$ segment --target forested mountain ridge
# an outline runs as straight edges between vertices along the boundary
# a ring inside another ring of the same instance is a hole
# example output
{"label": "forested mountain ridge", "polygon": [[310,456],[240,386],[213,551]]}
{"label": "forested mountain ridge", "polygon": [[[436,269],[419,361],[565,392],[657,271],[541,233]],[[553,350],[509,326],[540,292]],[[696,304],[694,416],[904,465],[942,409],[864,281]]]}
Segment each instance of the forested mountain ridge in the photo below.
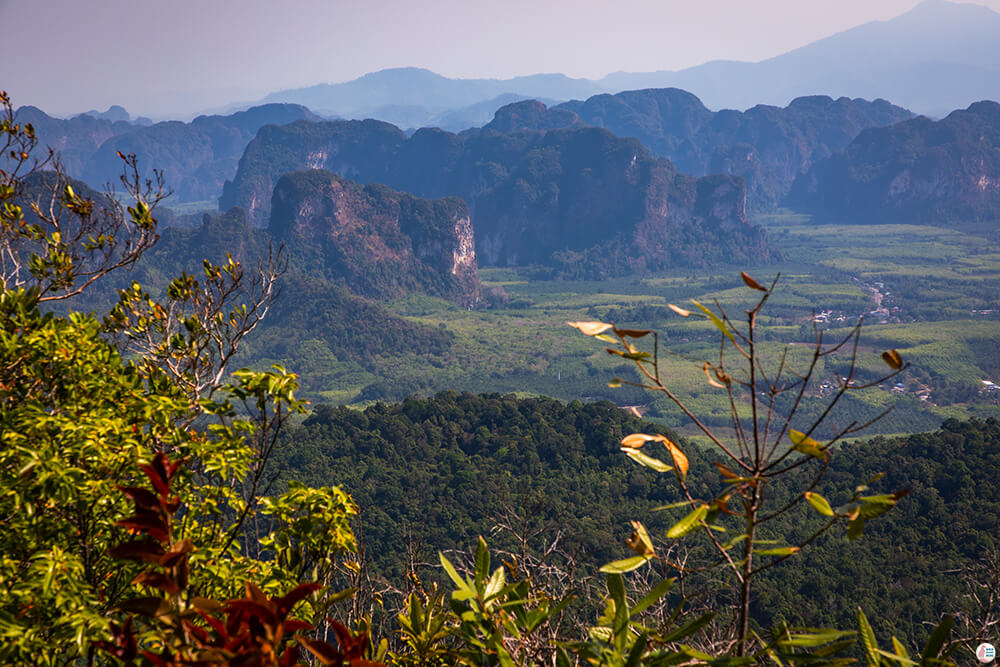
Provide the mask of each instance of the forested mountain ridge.
{"label": "forested mountain ridge", "polygon": [[[679,514],[651,509],[682,499],[671,478],[634,464],[619,451],[618,441],[631,432],[661,433],[661,428],[633,417],[609,403],[562,403],[554,399],[444,392],[427,399],[412,398],[394,405],[376,404],[362,411],[320,405],[303,425],[291,431],[281,455],[287,478],[316,485],[340,481],[360,505],[366,554],[374,571],[392,580],[406,573],[407,534],[417,537],[422,556],[466,545],[490,531],[508,510],[528,510],[529,524],[563,527],[564,552],[576,554],[577,572],[593,574],[605,562],[630,555],[621,541],[629,533],[628,519],[642,519],[657,544]],[[772,569],[758,588],[753,617],[765,628],[783,619],[813,626],[851,627],[860,604],[873,619],[880,634],[891,631],[911,643],[923,635],[922,622],[964,608],[967,582],[960,576],[943,578],[940,573],[970,567],[997,545],[994,529],[1000,519],[995,477],[973,471],[1000,469],[1000,420],[947,421],[939,431],[839,446],[832,456],[829,471],[816,491],[836,504],[857,485],[884,471],[878,489],[912,491],[894,510],[868,527],[862,540],[849,541],[842,528],[826,534],[791,565]],[[721,481],[711,452],[680,441],[691,463],[687,479],[694,496],[702,496]],[[793,540],[815,521],[814,509],[804,507],[767,526],[766,539]],[[779,497],[812,478],[802,470],[769,491]],[[490,539],[494,547],[510,546],[517,537],[500,531]]]}
{"label": "forested mountain ridge", "polygon": [[1000,103],[984,101],[953,112],[939,122],[921,117],[883,128],[872,128],[861,133],[841,152],[817,163],[797,180],[788,200],[791,205],[822,218],[862,222],[893,222],[941,224],[956,221],[985,221],[1000,218]]}
{"label": "forested mountain ridge", "polygon": [[325,169],[360,182],[376,182],[423,197],[459,196],[468,202],[476,238],[476,254],[481,265],[549,264],[578,275],[610,275],[674,266],[700,266],[724,256],[751,264],[772,258],[763,231],[749,223],[745,211],[745,191],[742,179],[726,176],[696,178],[679,173],[669,161],[652,156],[637,140],[620,138],[599,127],[507,134],[492,132],[451,133],[425,128],[408,137],[395,126],[371,120],[304,123],[265,127],[248,146],[233,182],[227,183],[219,206],[245,208],[254,224],[264,225],[270,216],[271,191],[282,174],[308,168]]}
{"label": "forested mountain ridge", "polygon": [[[87,162],[103,143],[114,136],[132,131],[135,127],[126,121],[112,121],[83,114],[67,119],[53,118],[40,109],[32,106],[23,106],[17,110],[15,118],[19,123],[32,125],[41,146],[50,148],[57,153],[66,173],[71,177],[82,178]],[[100,187],[104,183],[93,183],[93,187]]]}
{"label": "forested mountain ridge", "polygon": [[597,95],[582,101],[575,100],[548,108],[536,101],[517,102],[498,109],[494,120],[483,129],[507,132],[587,125],[604,128],[621,137],[634,137],[654,153],[673,162],[680,171],[697,175],[723,173],[741,176],[747,181],[749,207],[758,211],[773,209],[787,194],[796,178],[816,162],[844,148],[862,129],[889,125],[912,117],[913,113],[884,101],[814,96],[797,98],[783,108],[759,104],[742,112],[732,110],[710,111],[694,94],[675,88],[664,88]]}

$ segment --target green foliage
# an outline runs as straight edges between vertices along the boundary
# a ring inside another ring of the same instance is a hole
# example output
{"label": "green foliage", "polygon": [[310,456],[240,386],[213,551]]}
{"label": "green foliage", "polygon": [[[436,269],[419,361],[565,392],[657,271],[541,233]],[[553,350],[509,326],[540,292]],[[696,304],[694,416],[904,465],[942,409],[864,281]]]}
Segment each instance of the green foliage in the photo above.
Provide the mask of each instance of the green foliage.
{"label": "green foliage", "polygon": [[[508,512],[526,512],[532,525],[572,526],[564,538],[567,552],[585,554],[594,568],[618,555],[623,515],[645,513],[655,506],[681,499],[672,489],[652,484],[653,477],[618,457],[614,444],[632,430],[657,430],[657,426],[632,418],[608,402],[564,404],[554,399],[444,392],[428,399],[411,399],[396,405],[376,404],[362,411],[320,405],[302,426],[287,429],[287,439],[276,453],[276,465],[288,471],[285,478],[310,485],[341,484],[359,505],[368,562],[380,574],[398,582],[406,573],[407,535],[423,544],[428,556],[440,550],[460,549],[490,531],[494,521]],[[709,473],[704,459],[695,450],[691,454],[693,472]],[[499,535],[492,539],[496,548],[514,548],[514,535]],[[650,525],[666,529],[668,518],[655,519]]]}
{"label": "green foliage", "polygon": [[[145,197],[138,188],[136,158],[128,156],[125,183],[136,197],[124,223],[119,208],[102,212],[67,184],[45,214],[35,205],[36,223],[23,220],[21,167],[28,163],[34,140],[31,130],[11,124],[8,98],[0,98],[8,114],[1,130],[8,143],[26,148],[10,156],[15,166],[2,173],[7,201],[0,240],[5,259],[0,313],[0,512],[5,518],[0,543],[0,661],[12,664],[68,665],[95,659],[94,647],[129,636],[131,620],[116,623],[130,607],[143,608],[143,589],[155,588],[177,604],[179,591],[188,589],[205,598],[224,598],[247,582],[257,582],[262,590],[287,591],[306,573],[320,573],[329,581],[337,559],[356,548],[348,522],[356,508],[340,489],[294,489],[269,501],[270,532],[259,533],[261,484],[277,431],[290,413],[303,411],[295,377],[278,366],[270,371],[238,370],[226,381],[226,368],[240,340],[259,320],[253,314],[266,305],[270,281],[264,276],[250,306],[231,303],[245,285],[241,264],[232,260],[221,266],[205,262],[203,284],[184,274],[167,288],[166,307],[150,298],[137,283],[120,293],[120,307],[103,323],[81,312],[43,313],[39,304],[76,295],[107,273],[135,262],[156,238],[155,206],[162,192]],[[322,617],[338,596],[318,597],[308,611]],[[115,560],[116,555],[158,565],[162,572]],[[155,493],[136,485],[143,472],[150,477]],[[147,535],[148,541],[124,542],[130,532]],[[134,654],[135,640],[117,646]],[[185,511],[178,522],[171,517],[182,504]],[[143,633],[138,646],[155,641]],[[126,496],[134,501],[137,511],[130,513]],[[167,465],[165,452],[178,461]]]}

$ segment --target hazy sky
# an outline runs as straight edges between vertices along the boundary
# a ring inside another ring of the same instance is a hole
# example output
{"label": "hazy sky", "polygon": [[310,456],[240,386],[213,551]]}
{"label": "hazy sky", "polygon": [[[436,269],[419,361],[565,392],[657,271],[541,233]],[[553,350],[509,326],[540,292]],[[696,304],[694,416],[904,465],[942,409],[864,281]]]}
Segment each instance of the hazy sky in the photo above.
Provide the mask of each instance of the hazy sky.
{"label": "hazy sky", "polygon": [[[648,71],[683,68],[714,59],[761,60],[869,21],[889,19],[914,7],[918,0],[421,0],[265,0],[0,0],[0,87],[10,92],[16,105],[32,104],[58,116],[121,103],[132,113],[156,118],[260,97],[273,90],[346,80],[386,67],[421,66],[450,77],[505,77],[542,72],[560,72],[577,77],[597,78],[614,71]],[[1000,12],[1000,0],[976,0]]]}

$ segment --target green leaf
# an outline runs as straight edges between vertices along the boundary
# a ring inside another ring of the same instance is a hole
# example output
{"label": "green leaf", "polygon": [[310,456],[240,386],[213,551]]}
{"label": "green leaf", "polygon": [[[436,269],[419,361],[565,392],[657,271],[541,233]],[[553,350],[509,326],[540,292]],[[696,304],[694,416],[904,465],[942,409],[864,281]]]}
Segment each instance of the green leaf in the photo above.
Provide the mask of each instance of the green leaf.
{"label": "green leaf", "polygon": [[637,569],[652,559],[652,556],[637,556],[612,562],[605,565],[600,568],[600,572],[608,574],[619,574],[629,572]]}
{"label": "green leaf", "polygon": [[647,637],[645,633],[641,633],[636,640],[629,654],[624,667],[638,667],[641,663],[643,654],[645,651],[647,643]]}
{"label": "green leaf", "polygon": [[674,509],[691,506],[691,501],[687,500],[676,502],[665,505],[655,507],[650,511],[662,511]]}
{"label": "green leaf", "polygon": [[644,611],[655,603],[670,590],[674,583],[675,578],[670,578],[662,581],[647,593],[631,610],[630,615],[634,616]]}
{"label": "green leaf", "polygon": [[828,501],[820,494],[813,492],[805,492],[805,497],[812,507],[823,516],[833,517],[835,514]]}
{"label": "green leaf", "polygon": [[464,578],[459,575],[455,568],[443,554],[439,552],[439,558],[443,568],[456,585],[461,589],[468,589],[468,585]]}
{"label": "green leaf", "polygon": [[645,454],[638,450],[624,447],[620,449],[631,459],[644,466],[655,470],[659,472],[666,472],[672,470],[671,466],[660,460]]}
{"label": "green leaf", "polygon": [[903,644],[894,636],[892,636],[892,641],[894,649],[896,655],[909,660],[909,655],[907,650]]}
{"label": "green leaf", "polygon": [[801,432],[794,429],[789,429],[788,436],[793,445],[793,449],[807,455],[824,460],[828,459],[828,454],[822,444]]}
{"label": "green leaf", "polygon": [[692,299],[691,302],[703,312],[705,313],[710,320],[730,341],[735,343],[734,337],[731,331],[727,328],[722,320],[709,309],[697,301]]}
{"label": "green leaf", "polygon": [[853,541],[862,535],[865,525],[865,518],[859,517],[849,522],[848,526],[847,535],[848,539]]}
{"label": "green leaf", "polygon": [[919,664],[911,659],[898,654],[899,653],[892,653],[878,648],[876,651],[879,655],[892,660],[901,665],[911,665],[915,666]]}
{"label": "green leaf", "polygon": [[896,504],[897,500],[894,495],[880,495],[876,496],[864,496],[857,499],[861,503],[859,515],[862,519],[870,519],[881,515],[889,511]]}
{"label": "green leaf", "polygon": [[672,526],[667,532],[667,538],[676,538],[684,536],[693,530],[698,526],[701,519],[704,518],[708,510],[708,505],[701,505]]}
{"label": "green leaf", "polygon": [[785,546],[766,549],[756,550],[755,553],[762,556],[785,556],[794,554],[800,551],[800,547],[794,546]]}
{"label": "green leaf", "polygon": [[715,616],[715,612],[710,612],[699,617],[680,627],[661,638],[662,643],[666,643],[679,640],[693,634],[712,621]]}
{"label": "green leaf", "polygon": [[821,630],[810,632],[802,632],[788,635],[787,638],[780,640],[779,643],[785,646],[816,647],[824,645],[850,636],[854,634],[853,632],[840,631],[834,630]]}
{"label": "green leaf", "polygon": [[926,662],[939,656],[950,633],[954,619],[953,615],[947,615],[934,630],[928,639],[921,654],[921,662]]}
{"label": "green leaf", "polygon": [[480,585],[484,582],[489,575],[490,559],[489,551],[485,541],[481,536],[478,537],[477,548],[475,558],[475,581]]}
{"label": "green leaf", "polygon": [[866,659],[869,666],[877,667],[880,663],[880,659],[877,653],[878,649],[877,641],[869,622],[862,609],[858,606],[858,622],[859,630],[866,655]]}

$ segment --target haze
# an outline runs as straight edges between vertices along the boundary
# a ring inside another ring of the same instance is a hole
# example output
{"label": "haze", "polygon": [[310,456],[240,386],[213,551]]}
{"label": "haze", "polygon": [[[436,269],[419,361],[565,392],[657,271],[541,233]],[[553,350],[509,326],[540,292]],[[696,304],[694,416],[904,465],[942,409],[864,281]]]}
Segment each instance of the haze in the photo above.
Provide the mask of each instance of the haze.
{"label": "haze", "polygon": [[[717,59],[759,61],[865,22],[892,18],[914,7],[918,0],[842,0],[835,3],[794,0],[662,2],[652,0],[548,2],[513,0],[503,3],[461,0],[334,2],[327,0],[304,0],[291,5],[255,0],[234,3],[198,0],[158,3],[111,0],[91,4],[67,0],[0,0],[0,25],[7,27],[1,47],[0,85],[11,93],[16,105],[32,104],[59,116],[121,104],[133,114],[157,118],[178,117],[240,101],[253,101],[274,90],[348,80],[387,67],[420,66],[447,76],[504,78],[541,72],[559,72],[575,77],[599,78],[613,71],[674,70]],[[1000,12],[1000,0],[978,2]]]}

